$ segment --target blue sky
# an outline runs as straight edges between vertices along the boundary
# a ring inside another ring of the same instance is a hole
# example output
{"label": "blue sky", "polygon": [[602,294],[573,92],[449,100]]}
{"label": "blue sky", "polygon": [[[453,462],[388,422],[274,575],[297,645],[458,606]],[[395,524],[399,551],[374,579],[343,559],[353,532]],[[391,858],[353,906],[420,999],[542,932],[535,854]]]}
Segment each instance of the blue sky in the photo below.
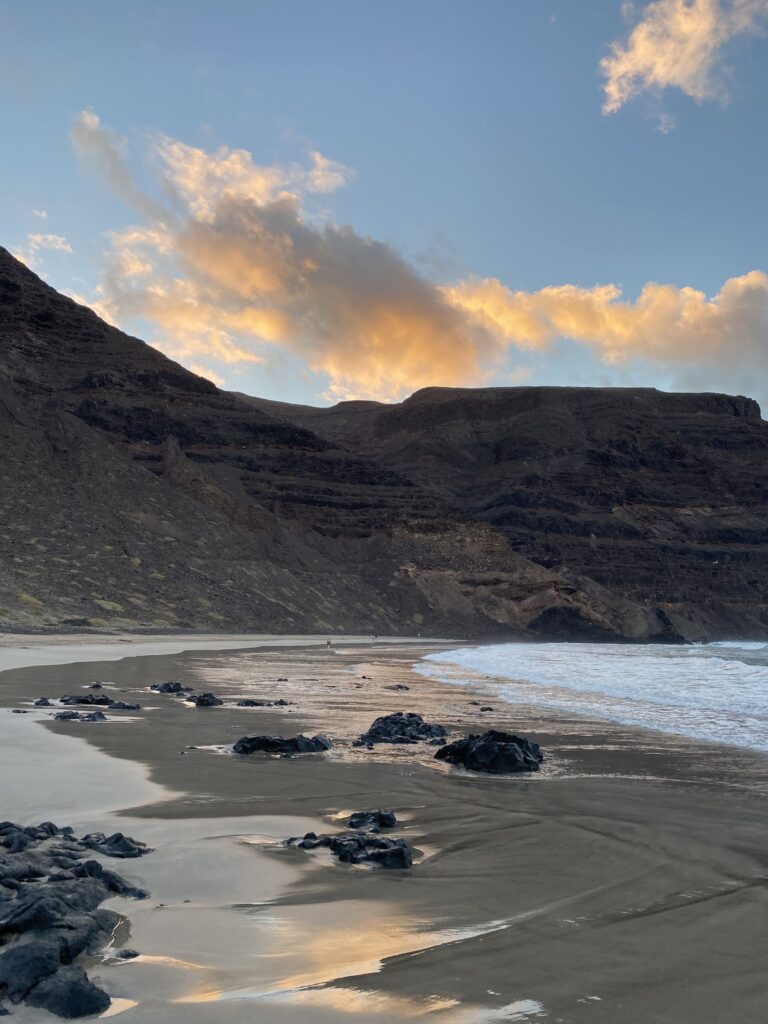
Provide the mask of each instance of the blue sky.
{"label": "blue sky", "polygon": [[[318,404],[354,395],[396,398],[423,384],[547,383],[636,384],[759,392],[768,342],[768,282],[754,275],[717,298],[725,284],[768,269],[767,157],[768,5],[760,0],[661,0],[628,7],[612,0],[511,0],[388,2],[123,3],[29,0],[0,4],[0,113],[6,145],[0,173],[0,242],[23,256],[56,287],[93,302],[121,325],[235,390]],[[288,237],[298,263],[281,267],[277,284],[243,293],[240,267],[225,281],[218,272],[235,250],[255,265],[275,267],[277,240]],[[124,236],[130,226],[152,227],[153,218],[173,236],[162,252],[140,249],[146,265],[127,289],[113,283],[138,251]],[[282,168],[275,189],[249,194],[249,173],[237,170],[232,203],[221,146],[250,153],[254,168]],[[105,148],[119,161],[135,190],[172,211],[148,214],[109,179]],[[618,50],[629,72],[618,110],[604,113],[610,70],[600,64]],[[317,184],[284,168],[311,167],[314,151],[342,166],[336,183]],[[167,297],[180,280],[186,300],[204,308],[198,336],[189,316]],[[635,300],[652,281],[674,287],[638,310]],[[190,183],[184,172],[195,150],[213,162]],[[163,309],[145,293],[157,281],[166,281]],[[266,335],[251,327],[254,311],[272,316]],[[92,114],[76,143],[71,130],[84,110]],[[168,139],[184,145],[168,167]],[[276,208],[287,192],[293,203],[290,215]],[[198,190],[213,187],[203,216]]]}

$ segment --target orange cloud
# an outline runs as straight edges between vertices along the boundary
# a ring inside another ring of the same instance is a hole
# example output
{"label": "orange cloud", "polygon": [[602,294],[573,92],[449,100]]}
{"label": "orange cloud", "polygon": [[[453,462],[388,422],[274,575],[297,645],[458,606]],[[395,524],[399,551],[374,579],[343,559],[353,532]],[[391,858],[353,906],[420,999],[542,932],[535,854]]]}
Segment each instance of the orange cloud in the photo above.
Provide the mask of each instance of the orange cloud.
{"label": "orange cloud", "polygon": [[299,355],[310,369],[328,377],[326,397],[395,399],[426,385],[464,386],[485,383],[504,370],[511,352],[543,353],[559,338],[569,338],[588,347],[598,360],[614,365],[639,360],[676,368],[679,377],[697,366],[717,367],[711,378],[718,388],[738,379],[736,359],[741,367],[767,365],[768,277],[760,271],[729,279],[714,298],[688,287],[648,283],[635,301],[627,301],[613,283],[587,288],[566,284],[529,292],[507,289],[498,279],[470,279],[443,286],[432,284],[390,246],[305,211],[310,196],[348,180],[349,171],[314,152],[307,166],[257,166],[246,151],[222,148],[211,154],[164,137],[155,144],[164,190],[175,198],[167,210],[133,186],[111,134],[99,143],[92,135],[103,130],[92,114],[87,120],[88,154],[107,153],[107,176],[143,217],[143,222],[110,236],[110,250],[96,303],[115,322],[141,318],[155,324],[155,345],[189,365],[210,366],[208,375],[267,361],[277,348]]}

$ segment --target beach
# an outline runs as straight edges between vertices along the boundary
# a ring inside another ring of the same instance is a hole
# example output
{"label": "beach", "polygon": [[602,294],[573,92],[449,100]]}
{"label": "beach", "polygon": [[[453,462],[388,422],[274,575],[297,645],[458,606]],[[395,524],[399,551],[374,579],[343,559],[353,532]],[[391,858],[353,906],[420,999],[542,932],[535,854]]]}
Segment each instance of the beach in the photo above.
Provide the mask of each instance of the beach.
{"label": "beach", "polygon": [[[83,963],[113,997],[110,1014],[136,1024],[190,1022],[398,1022],[420,1017],[442,1024],[482,1024],[505,1021],[713,1024],[732,1019],[748,1024],[765,1020],[765,852],[768,757],[755,752],[524,705],[503,704],[414,670],[425,654],[451,647],[447,641],[336,638],[330,651],[323,637],[5,638],[0,646],[0,749],[4,817],[28,825],[48,818],[81,832],[119,830],[151,845],[153,854],[118,865],[123,877],[151,892],[148,901],[110,900],[125,921],[113,940],[140,953],[131,961],[93,958]],[[546,761],[532,776],[484,777],[438,763],[430,746],[351,746],[378,714],[412,710],[459,733],[504,728],[540,742]],[[420,852],[411,871],[370,870],[333,863],[328,852],[285,848],[287,837],[340,830],[353,810],[392,808],[399,818],[395,831]],[[105,693],[142,704],[141,711],[116,713],[103,723],[52,722],[50,710],[31,708],[34,698],[76,692],[98,679]],[[331,736],[331,751],[291,758],[231,755],[231,744],[246,733]],[[198,708],[146,688],[165,680],[179,680],[226,701],[223,707]],[[242,698],[291,701],[286,707],[234,708]],[[52,1019],[28,1007],[14,1011],[20,1022]]]}

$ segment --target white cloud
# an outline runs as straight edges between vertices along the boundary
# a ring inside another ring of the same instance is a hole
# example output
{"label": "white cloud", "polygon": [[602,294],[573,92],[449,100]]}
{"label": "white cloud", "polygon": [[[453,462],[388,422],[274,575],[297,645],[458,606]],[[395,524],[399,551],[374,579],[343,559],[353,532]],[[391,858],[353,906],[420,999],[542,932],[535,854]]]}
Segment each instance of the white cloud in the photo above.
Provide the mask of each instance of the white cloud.
{"label": "white cloud", "polygon": [[32,212],[34,216],[40,219],[47,219],[48,215],[47,211],[43,209],[33,209]]}
{"label": "white cloud", "polygon": [[668,88],[677,88],[697,101],[711,100],[728,101],[727,69],[724,65],[724,49],[735,37],[759,31],[768,12],[768,0],[654,0],[643,9],[640,19],[624,39],[611,44],[611,53],[600,62],[601,73],[605,76],[603,114],[612,114],[644,91],[659,92]]}
{"label": "white cloud", "polygon": [[55,234],[31,233],[26,236],[25,244],[13,254],[31,268],[39,268],[42,264],[41,253],[47,250],[57,252],[70,254],[74,251],[65,237]]}

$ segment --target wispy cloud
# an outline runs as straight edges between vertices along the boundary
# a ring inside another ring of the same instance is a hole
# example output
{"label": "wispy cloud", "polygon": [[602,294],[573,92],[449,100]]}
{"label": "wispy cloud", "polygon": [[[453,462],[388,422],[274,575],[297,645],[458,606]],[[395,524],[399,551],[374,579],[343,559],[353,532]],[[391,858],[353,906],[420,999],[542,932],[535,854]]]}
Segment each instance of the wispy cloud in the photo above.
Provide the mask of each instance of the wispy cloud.
{"label": "wispy cloud", "polygon": [[[210,153],[168,137],[153,141],[160,192],[173,197],[164,204],[139,192],[120,153],[92,138],[87,153],[107,152],[107,175],[123,198],[132,197],[142,222],[111,235],[106,267],[93,307],[120,324],[139,318],[155,325],[154,345],[189,365],[208,368],[205,374],[215,380],[251,364],[266,363],[280,350],[298,355],[309,369],[327,376],[327,398],[372,397],[392,400],[425,385],[474,385],[509,373],[510,356],[524,351],[547,354],[559,338],[569,338],[586,347],[600,362],[615,367],[638,361],[664,367],[680,381],[696,376],[696,386],[743,386],[768,369],[768,275],[758,270],[728,279],[714,297],[689,287],[649,282],[632,302],[613,283],[586,288],[568,284],[527,291],[513,291],[495,279],[468,279],[440,286],[427,279],[390,246],[307,211],[315,194],[339,187],[351,176],[347,168],[312,153],[304,164],[258,166],[248,152],[223,148]],[[91,119],[88,132],[105,130]]]}
{"label": "wispy cloud", "polygon": [[613,114],[644,91],[658,92],[675,87],[697,101],[713,100],[724,102],[728,101],[728,70],[725,64],[725,48],[736,37],[759,31],[768,13],[768,0],[654,0],[643,9],[640,18],[625,38],[611,44],[610,54],[601,60],[600,67],[605,80],[603,114]]}
{"label": "wispy cloud", "polygon": [[34,216],[40,219],[48,219],[48,212],[43,209],[33,209],[32,212]]}
{"label": "wispy cloud", "polygon": [[38,269],[42,263],[41,255],[45,250],[70,254],[74,251],[69,242],[62,235],[43,233],[31,233],[26,236],[25,243],[13,254],[19,259],[32,268]]}

